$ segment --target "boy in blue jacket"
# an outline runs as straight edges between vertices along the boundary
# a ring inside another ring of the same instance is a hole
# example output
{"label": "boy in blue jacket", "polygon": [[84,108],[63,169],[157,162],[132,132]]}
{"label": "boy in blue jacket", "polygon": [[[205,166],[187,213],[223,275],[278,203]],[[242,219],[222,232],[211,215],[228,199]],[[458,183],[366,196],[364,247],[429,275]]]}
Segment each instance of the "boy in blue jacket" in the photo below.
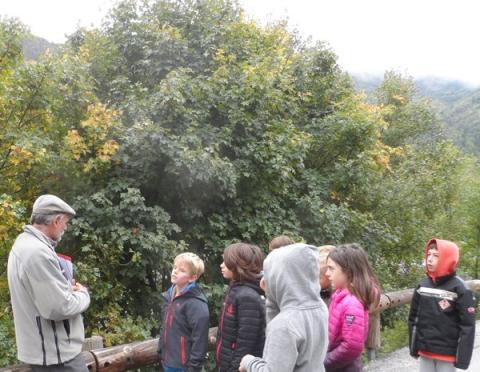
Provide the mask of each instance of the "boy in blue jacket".
{"label": "boy in blue jacket", "polygon": [[172,286],[163,295],[165,300],[162,310],[162,320],[160,332],[159,351],[165,372],[200,372],[205,360],[208,346],[209,314],[206,297],[198,286],[196,282],[204,271],[204,262],[194,253],[186,252],[175,257],[171,277]]}

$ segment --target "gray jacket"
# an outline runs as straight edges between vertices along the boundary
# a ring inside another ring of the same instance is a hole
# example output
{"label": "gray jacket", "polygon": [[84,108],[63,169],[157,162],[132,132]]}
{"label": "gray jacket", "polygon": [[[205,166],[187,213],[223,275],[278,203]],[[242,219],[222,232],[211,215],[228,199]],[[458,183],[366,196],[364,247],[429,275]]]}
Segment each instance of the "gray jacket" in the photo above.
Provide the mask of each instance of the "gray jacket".
{"label": "gray jacket", "polygon": [[11,250],[8,261],[8,281],[13,311],[18,355],[19,360],[28,364],[45,365],[60,364],[68,361],[79,355],[84,339],[84,328],[81,313],[87,309],[90,303],[90,297],[87,291],[73,291],[72,286],[63,275],[52,242],[42,233],[32,226],[26,225],[23,233],[18,236]]}
{"label": "gray jacket", "polygon": [[262,358],[246,357],[243,364],[248,372],[323,372],[328,342],[328,310],[320,297],[319,274],[319,256],[315,247],[304,244],[294,244],[274,250],[269,254],[264,263],[264,274],[267,296],[273,308],[279,309],[279,313],[267,324],[266,340]]}

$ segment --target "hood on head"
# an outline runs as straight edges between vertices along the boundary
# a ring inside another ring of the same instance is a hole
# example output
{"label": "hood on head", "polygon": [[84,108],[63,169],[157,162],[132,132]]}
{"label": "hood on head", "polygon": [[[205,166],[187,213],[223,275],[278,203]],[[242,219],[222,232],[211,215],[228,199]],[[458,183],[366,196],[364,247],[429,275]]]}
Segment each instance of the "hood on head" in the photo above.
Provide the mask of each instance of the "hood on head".
{"label": "hood on head", "polygon": [[297,243],[274,250],[269,254],[264,262],[264,276],[267,289],[266,288],[267,297],[277,305],[280,310],[290,307],[305,308],[318,305],[320,301],[319,266],[319,255],[316,247],[301,243]]}
{"label": "hood on head", "polygon": [[437,269],[435,272],[430,272],[429,273],[427,269],[427,275],[431,277],[435,282],[435,279],[441,277],[452,274],[456,271],[456,269],[459,259],[459,248],[456,244],[452,242],[447,240],[435,239],[431,239],[426,243],[425,254],[425,262],[426,262],[430,244],[435,243],[439,254]]}

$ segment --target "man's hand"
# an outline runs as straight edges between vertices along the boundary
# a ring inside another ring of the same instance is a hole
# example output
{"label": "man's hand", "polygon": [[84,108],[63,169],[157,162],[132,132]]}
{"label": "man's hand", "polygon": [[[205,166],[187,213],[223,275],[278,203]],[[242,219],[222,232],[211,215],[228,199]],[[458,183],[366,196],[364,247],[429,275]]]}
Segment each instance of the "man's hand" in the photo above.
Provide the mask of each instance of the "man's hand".
{"label": "man's hand", "polygon": [[72,279],[72,287],[73,291],[79,291],[88,292],[87,288],[80,283],[75,281],[76,280]]}

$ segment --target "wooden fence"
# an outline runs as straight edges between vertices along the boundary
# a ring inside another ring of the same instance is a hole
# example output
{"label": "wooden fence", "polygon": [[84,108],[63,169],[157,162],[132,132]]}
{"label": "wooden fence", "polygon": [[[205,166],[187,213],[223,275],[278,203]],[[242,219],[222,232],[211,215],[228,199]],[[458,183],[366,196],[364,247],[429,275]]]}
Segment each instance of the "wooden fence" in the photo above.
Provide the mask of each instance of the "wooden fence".
{"label": "wooden fence", "polygon": [[[92,347],[96,349],[82,352],[90,372],[113,372],[124,371],[154,364],[159,362],[157,351],[158,342],[158,338],[138,342],[105,348],[97,349],[94,345],[98,345],[98,339],[92,342],[92,339],[89,339],[93,345],[87,348]],[[375,310],[370,313],[369,331],[366,345],[370,359],[374,359],[376,350],[380,348],[381,344],[380,331],[381,327],[380,320],[380,313],[385,310],[395,308],[410,303],[413,295],[413,288],[404,290],[382,294],[379,305]],[[26,372],[32,370],[26,365],[18,365],[0,369],[0,372]],[[480,293],[480,280],[472,280],[466,282],[474,293]],[[216,327],[210,329],[209,336],[210,349],[213,351],[216,339]]]}

